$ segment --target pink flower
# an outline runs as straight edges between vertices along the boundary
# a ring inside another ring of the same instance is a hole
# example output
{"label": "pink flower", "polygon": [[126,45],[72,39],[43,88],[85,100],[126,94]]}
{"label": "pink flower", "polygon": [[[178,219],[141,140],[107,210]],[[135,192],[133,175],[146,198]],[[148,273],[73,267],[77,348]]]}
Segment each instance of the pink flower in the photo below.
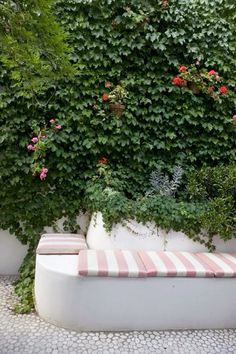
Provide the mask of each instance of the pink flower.
{"label": "pink flower", "polygon": [[54,127],[58,130],[59,130],[63,127],[59,124]]}
{"label": "pink flower", "polygon": [[111,82],[106,82],[105,85],[106,88],[111,88],[112,85]]}
{"label": "pink flower", "polygon": [[44,180],[45,179],[47,175],[43,173],[40,173],[40,180]]}
{"label": "pink flower", "polygon": [[220,81],[221,79],[219,75],[216,75],[215,78],[216,81]]}
{"label": "pink flower", "polygon": [[48,169],[44,167],[42,169],[39,178],[40,176],[40,180],[44,180],[47,176]]}
{"label": "pink flower", "polygon": [[33,145],[32,144],[28,144],[30,145],[27,145],[27,149],[30,151],[34,150],[35,149]]}
{"label": "pink flower", "polygon": [[212,93],[214,90],[214,88],[215,87],[212,86],[208,87],[208,91],[207,89],[208,93]]}
{"label": "pink flower", "polygon": [[226,94],[228,90],[226,86],[221,86],[219,90],[222,95]]}
{"label": "pink flower", "polygon": [[213,76],[216,75],[216,71],[214,70],[210,70],[208,73],[209,76]]}
{"label": "pink flower", "polygon": [[187,71],[187,67],[185,66],[181,66],[180,65],[179,72],[183,73],[181,72],[186,72]]}
{"label": "pink flower", "polygon": [[48,171],[48,169],[44,167],[43,167],[41,171],[41,172],[46,174]]}
{"label": "pink flower", "polygon": [[50,122],[52,124],[56,123],[55,122],[55,119],[50,119],[49,123]]}
{"label": "pink flower", "polygon": [[38,142],[38,138],[36,137],[34,137],[30,140],[34,143],[37,143]]}
{"label": "pink flower", "polygon": [[236,120],[236,114],[232,116],[232,119]]}

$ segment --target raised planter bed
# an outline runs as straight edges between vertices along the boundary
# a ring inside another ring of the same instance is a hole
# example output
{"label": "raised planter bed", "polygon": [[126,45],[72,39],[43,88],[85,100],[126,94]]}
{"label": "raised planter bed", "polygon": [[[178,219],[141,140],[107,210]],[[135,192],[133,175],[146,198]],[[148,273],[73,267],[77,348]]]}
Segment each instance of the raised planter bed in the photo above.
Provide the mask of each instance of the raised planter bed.
{"label": "raised planter bed", "polygon": [[[201,252],[207,252],[207,248],[198,242],[194,242],[182,232],[171,231],[167,233],[154,225],[153,223],[148,223],[147,225],[139,224],[133,220],[129,221],[126,225],[118,224],[114,225],[111,232],[109,233],[105,230],[103,222],[102,213],[93,213],[87,234],[87,242],[90,249],[128,249],[133,250],[138,249],[164,251],[178,251]],[[214,244],[216,247],[216,251],[223,252],[236,252],[236,238],[225,242],[216,235],[214,238]]]}

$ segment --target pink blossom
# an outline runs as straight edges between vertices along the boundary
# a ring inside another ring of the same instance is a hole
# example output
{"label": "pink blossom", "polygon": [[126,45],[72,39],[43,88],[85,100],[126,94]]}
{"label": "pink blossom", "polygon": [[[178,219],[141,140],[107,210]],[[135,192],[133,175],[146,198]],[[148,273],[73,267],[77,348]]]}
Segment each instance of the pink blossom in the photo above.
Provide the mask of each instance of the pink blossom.
{"label": "pink blossom", "polygon": [[105,84],[106,89],[107,88],[111,88],[112,85],[111,82],[107,81]]}
{"label": "pink blossom", "polygon": [[34,137],[30,140],[34,143],[37,143],[38,142],[38,138],[36,137]]}
{"label": "pink blossom", "polygon": [[47,168],[43,167],[40,174],[40,180],[44,180],[46,178],[48,170]]}
{"label": "pink blossom", "polygon": [[59,124],[54,127],[58,130],[59,130],[63,127]]}
{"label": "pink blossom", "polygon": [[50,122],[52,124],[56,123],[55,122],[55,119],[50,119],[49,123]]}
{"label": "pink blossom", "polygon": [[35,149],[33,145],[32,144],[28,144],[30,145],[27,145],[27,149],[30,151],[34,150]]}
{"label": "pink blossom", "polygon": [[232,116],[232,119],[236,120],[236,114]]}
{"label": "pink blossom", "polygon": [[47,175],[43,173],[40,173],[40,180],[44,180],[45,179]]}

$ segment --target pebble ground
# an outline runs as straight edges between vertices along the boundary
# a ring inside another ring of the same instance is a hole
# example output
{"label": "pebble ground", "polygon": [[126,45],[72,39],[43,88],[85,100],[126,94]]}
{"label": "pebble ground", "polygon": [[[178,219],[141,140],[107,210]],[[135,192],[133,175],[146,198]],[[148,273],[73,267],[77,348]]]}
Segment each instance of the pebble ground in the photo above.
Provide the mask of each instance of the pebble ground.
{"label": "pebble ground", "polygon": [[236,329],[185,331],[161,331],[107,332],[87,332],[78,333],[59,328],[49,324],[40,319],[35,313],[28,315],[16,315],[12,313],[11,308],[16,299],[13,294],[13,282],[16,277],[8,276],[0,276],[0,354],[45,354],[49,353],[56,354],[124,354],[128,353],[139,354],[151,353],[160,354],[229,354],[231,353],[236,354]]}

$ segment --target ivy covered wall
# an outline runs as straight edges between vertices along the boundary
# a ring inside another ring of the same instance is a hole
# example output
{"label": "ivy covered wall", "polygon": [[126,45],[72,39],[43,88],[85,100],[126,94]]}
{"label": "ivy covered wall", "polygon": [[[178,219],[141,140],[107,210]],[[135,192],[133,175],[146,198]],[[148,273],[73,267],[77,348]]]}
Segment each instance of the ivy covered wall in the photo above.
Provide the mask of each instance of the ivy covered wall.
{"label": "ivy covered wall", "polygon": [[[0,79],[1,88],[0,95],[1,121],[0,138],[1,147],[0,166],[0,226],[16,232],[22,240],[34,240],[43,226],[49,224],[65,213],[72,214],[83,206],[83,197],[86,185],[96,172],[98,160],[105,155],[115,176],[122,181],[124,190],[129,197],[143,192],[147,186],[149,173],[157,166],[164,166],[167,171],[177,164],[181,164],[187,171],[201,166],[234,163],[236,155],[236,130],[231,118],[236,113],[235,100],[226,97],[219,102],[204,94],[196,95],[186,87],[180,88],[172,85],[172,77],[178,74],[179,65],[188,66],[199,61],[200,68],[214,69],[234,88],[236,69],[235,52],[236,48],[234,0],[217,0],[212,3],[206,0],[170,0],[167,7],[162,7],[162,1],[146,0],[91,0],[57,0],[54,11],[58,20],[68,34],[68,42],[71,48],[70,58],[78,70],[74,78],[55,81],[46,92],[34,92],[33,98],[19,93],[19,89],[9,85],[9,69],[1,70]],[[52,142],[46,156],[48,175],[43,182],[31,175],[32,154],[25,149],[32,136],[33,130],[47,124],[52,117],[61,121],[62,129]],[[111,114],[107,103],[100,98],[107,90],[105,82],[116,84],[123,80],[129,93],[125,112],[121,119]]]}

